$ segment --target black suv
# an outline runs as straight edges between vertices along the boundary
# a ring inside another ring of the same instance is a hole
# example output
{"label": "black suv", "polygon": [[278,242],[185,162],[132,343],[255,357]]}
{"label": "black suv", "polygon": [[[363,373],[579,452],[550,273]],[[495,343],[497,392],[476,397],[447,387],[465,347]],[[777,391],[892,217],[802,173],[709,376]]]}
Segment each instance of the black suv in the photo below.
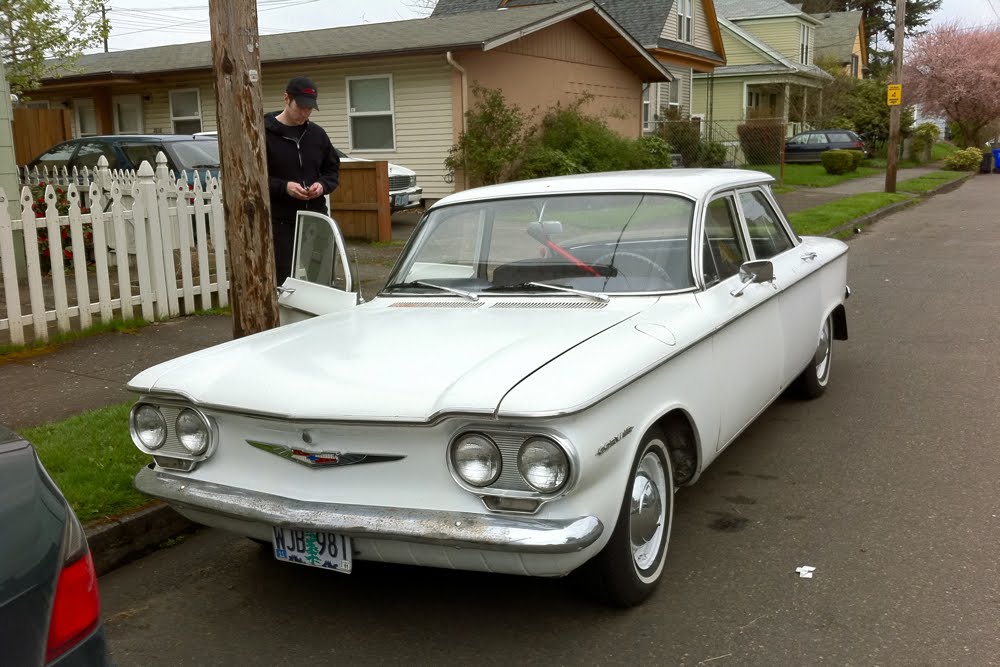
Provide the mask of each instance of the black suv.
{"label": "black suv", "polygon": [[168,167],[178,176],[182,170],[186,170],[189,181],[193,181],[193,173],[207,171],[214,176],[218,176],[220,161],[217,137],[185,135],[102,135],[82,137],[57,144],[34,159],[26,166],[32,167],[67,168],[70,172],[75,167],[81,171],[85,166],[95,170],[100,156],[106,157],[110,169],[137,170],[143,161],[148,161],[151,167],[156,168],[156,154],[161,151],[166,155]]}
{"label": "black suv", "polygon": [[820,162],[820,153],[833,149],[860,150],[864,152],[866,158],[870,157],[870,153],[860,136],[853,131],[840,129],[827,129],[825,130],[813,130],[797,134],[787,141],[785,147],[785,162]]}

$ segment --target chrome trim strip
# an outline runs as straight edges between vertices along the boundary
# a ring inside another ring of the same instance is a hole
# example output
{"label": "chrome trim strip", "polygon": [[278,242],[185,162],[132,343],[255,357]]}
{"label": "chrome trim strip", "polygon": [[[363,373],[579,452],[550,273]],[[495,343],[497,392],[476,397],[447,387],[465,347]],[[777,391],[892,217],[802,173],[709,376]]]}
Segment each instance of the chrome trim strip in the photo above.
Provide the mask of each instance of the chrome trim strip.
{"label": "chrome trim strip", "polygon": [[134,479],[135,488],[145,494],[175,505],[222,516],[269,525],[335,532],[351,536],[462,548],[530,554],[558,554],[578,552],[595,543],[604,531],[603,523],[594,515],[567,519],[546,519],[398,508],[386,508],[295,500],[186,478],[157,471],[148,466],[141,469]]}

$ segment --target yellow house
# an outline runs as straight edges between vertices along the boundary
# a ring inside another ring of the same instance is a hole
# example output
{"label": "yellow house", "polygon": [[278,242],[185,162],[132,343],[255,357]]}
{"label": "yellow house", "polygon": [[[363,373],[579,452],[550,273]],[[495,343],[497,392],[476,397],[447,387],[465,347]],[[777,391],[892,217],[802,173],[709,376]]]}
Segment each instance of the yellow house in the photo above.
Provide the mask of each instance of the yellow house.
{"label": "yellow house", "polygon": [[712,121],[713,139],[725,143],[736,143],[737,127],[749,118],[770,119],[788,125],[789,136],[808,125],[809,96],[820,96],[822,89],[833,78],[815,64],[815,35],[822,21],[781,0],[714,0],[728,63],[708,75],[695,75],[693,113],[708,116]]}
{"label": "yellow house", "polygon": [[867,40],[864,32],[863,11],[848,11],[846,12],[829,12],[811,15],[822,22],[815,30],[815,44],[814,59],[820,67],[835,67],[845,74],[858,79],[863,78],[867,65]]}
{"label": "yellow house", "polygon": [[[311,117],[329,133],[334,145],[353,157],[386,160],[416,170],[425,198],[435,200],[463,187],[443,166],[449,150],[459,137],[475,84],[500,89],[508,101],[527,109],[574,101],[584,92],[593,95],[585,111],[608,118],[610,126],[624,136],[639,137],[642,131],[641,102],[646,84],[672,81],[670,73],[598,5],[589,1],[547,4],[504,12],[491,11],[264,36],[260,36],[262,94],[265,112],[281,109],[283,89],[291,76],[308,75],[317,83],[320,108]],[[191,133],[217,129],[217,113],[226,113],[228,100],[216,100],[210,41],[82,56],[73,72],[47,80],[30,95],[35,104],[71,108],[75,135],[142,133]]]}

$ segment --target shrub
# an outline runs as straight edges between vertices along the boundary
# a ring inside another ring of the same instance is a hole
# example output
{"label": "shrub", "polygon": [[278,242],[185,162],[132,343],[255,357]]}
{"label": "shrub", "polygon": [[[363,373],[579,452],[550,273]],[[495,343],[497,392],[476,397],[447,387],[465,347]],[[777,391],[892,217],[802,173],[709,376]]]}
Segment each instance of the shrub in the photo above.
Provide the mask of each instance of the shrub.
{"label": "shrub", "polygon": [[713,141],[706,141],[701,143],[698,162],[700,166],[707,167],[720,167],[725,164],[728,150],[725,144]]}
{"label": "shrub", "polygon": [[785,139],[785,130],[783,125],[769,120],[761,120],[759,121],[750,121],[737,127],[737,132],[742,150],[748,164],[753,165],[778,164]]}
{"label": "shrub", "polygon": [[844,150],[837,149],[825,151],[820,155],[822,164],[827,173],[834,175],[845,174],[855,170],[855,160],[850,151]]}
{"label": "shrub", "polygon": [[852,156],[853,160],[853,167],[851,171],[858,169],[862,164],[865,158],[865,154],[863,151],[850,149],[846,151]]}
{"label": "shrub", "polygon": [[701,134],[699,124],[686,119],[682,119],[678,112],[674,111],[665,115],[666,122],[660,123],[656,134],[663,139],[672,149],[674,153],[680,154],[684,166],[691,166],[697,164],[701,156]]}
{"label": "shrub", "polygon": [[636,162],[644,166],[635,168],[670,168],[672,165],[672,148],[666,141],[659,136],[655,135],[649,135],[639,138],[635,143],[635,149],[637,153]]}
{"label": "shrub", "polygon": [[459,142],[451,147],[444,165],[452,172],[463,170],[472,185],[494,184],[507,180],[516,169],[523,150],[523,145],[529,129],[530,114],[525,112],[515,105],[508,104],[501,91],[496,89],[487,89],[477,85],[472,88],[476,101],[476,107],[466,112],[467,130],[461,134]]}
{"label": "shrub", "polygon": [[976,147],[970,147],[953,153],[944,158],[944,166],[946,170],[961,171],[976,171],[979,167],[987,153]]}
{"label": "shrub", "polygon": [[521,179],[538,178],[548,176],[566,175],[583,173],[584,169],[561,150],[546,147],[541,142],[531,142],[525,146],[525,152],[516,176]]}
{"label": "shrub", "polygon": [[[53,251],[62,255],[65,263],[70,264],[74,258],[69,224],[59,224],[59,238],[50,242],[48,228],[41,226],[36,229],[40,266],[43,273],[49,273],[51,269],[51,255]],[[38,219],[44,218],[49,205],[45,200],[45,189],[47,184],[43,182],[36,186],[31,186],[32,198],[32,211]],[[86,263],[91,266],[95,261],[94,255],[92,223],[83,223],[82,228]],[[65,190],[59,186],[54,186],[55,198],[54,205],[59,216],[67,216],[71,207]],[[80,207],[81,214],[88,214],[91,210],[86,207]],[[36,224],[43,225],[42,219]]]}
{"label": "shrub", "polygon": [[916,127],[912,134],[912,152],[913,158],[919,161],[924,159],[925,156],[930,156],[931,149],[940,136],[941,132],[939,127],[933,123],[925,122]]}

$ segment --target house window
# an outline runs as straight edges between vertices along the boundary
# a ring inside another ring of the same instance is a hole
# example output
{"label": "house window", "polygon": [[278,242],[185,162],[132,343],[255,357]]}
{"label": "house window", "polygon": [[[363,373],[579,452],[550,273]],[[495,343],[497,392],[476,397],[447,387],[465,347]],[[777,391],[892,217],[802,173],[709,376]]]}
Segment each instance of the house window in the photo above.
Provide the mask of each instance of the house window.
{"label": "house window", "polygon": [[811,28],[804,24],[800,26],[800,62],[804,64],[809,64],[809,50],[811,34]]}
{"label": "house window", "polygon": [[670,106],[680,106],[680,94],[681,82],[679,78],[674,78],[669,85],[669,97],[668,102]]}
{"label": "house window", "polygon": [[202,124],[200,98],[199,89],[181,89],[170,91],[169,96],[172,128],[175,134],[191,134],[202,131]]}
{"label": "house window", "polygon": [[746,105],[748,109],[754,109],[760,106],[760,94],[757,92],[748,91],[747,96],[747,105]]}
{"label": "house window", "polygon": [[92,98],[73,99],[74,115],[77,137],[88,136],[92,136],[97,134],[97,120],[94,102]]}
{"label": "house window", "polygon": [[142,100],[140,95],[130,95],[128,96],[117,96],[113,98],[114,124],[114,133],[119,134],[139,134],[143,133],[142,110]]}
{"label": "house window", "polygon": [[860,59],[858,55],[852,53],[851,60],[851,76],[855,78],[859,78],[860,68]]}
{"label": "house window", "polygon": [[693,39],[693,29],[692,0],[677,0],[678,13],[677,18],[677,40],[690,43]]}
{"label": "house window", "polygon": [[47,100],[38,100],[36,101],[30,101],[22,103],[21,106],[25,108],[32,109],[50,109],[50,102]]}
{"label": "house window", "polygon": [[393,89],[391,74],[378,76],[354,77],[347,78],[350,137],[352,150],[395,150],[394,128]]}
{"label": "house window", "polygon": [[644,132],[652,130],[651,119],[651,105],[650,101],[651,97],[651,91],[652,85],[648,84],[643,88],[642,107],[642,119]]}

